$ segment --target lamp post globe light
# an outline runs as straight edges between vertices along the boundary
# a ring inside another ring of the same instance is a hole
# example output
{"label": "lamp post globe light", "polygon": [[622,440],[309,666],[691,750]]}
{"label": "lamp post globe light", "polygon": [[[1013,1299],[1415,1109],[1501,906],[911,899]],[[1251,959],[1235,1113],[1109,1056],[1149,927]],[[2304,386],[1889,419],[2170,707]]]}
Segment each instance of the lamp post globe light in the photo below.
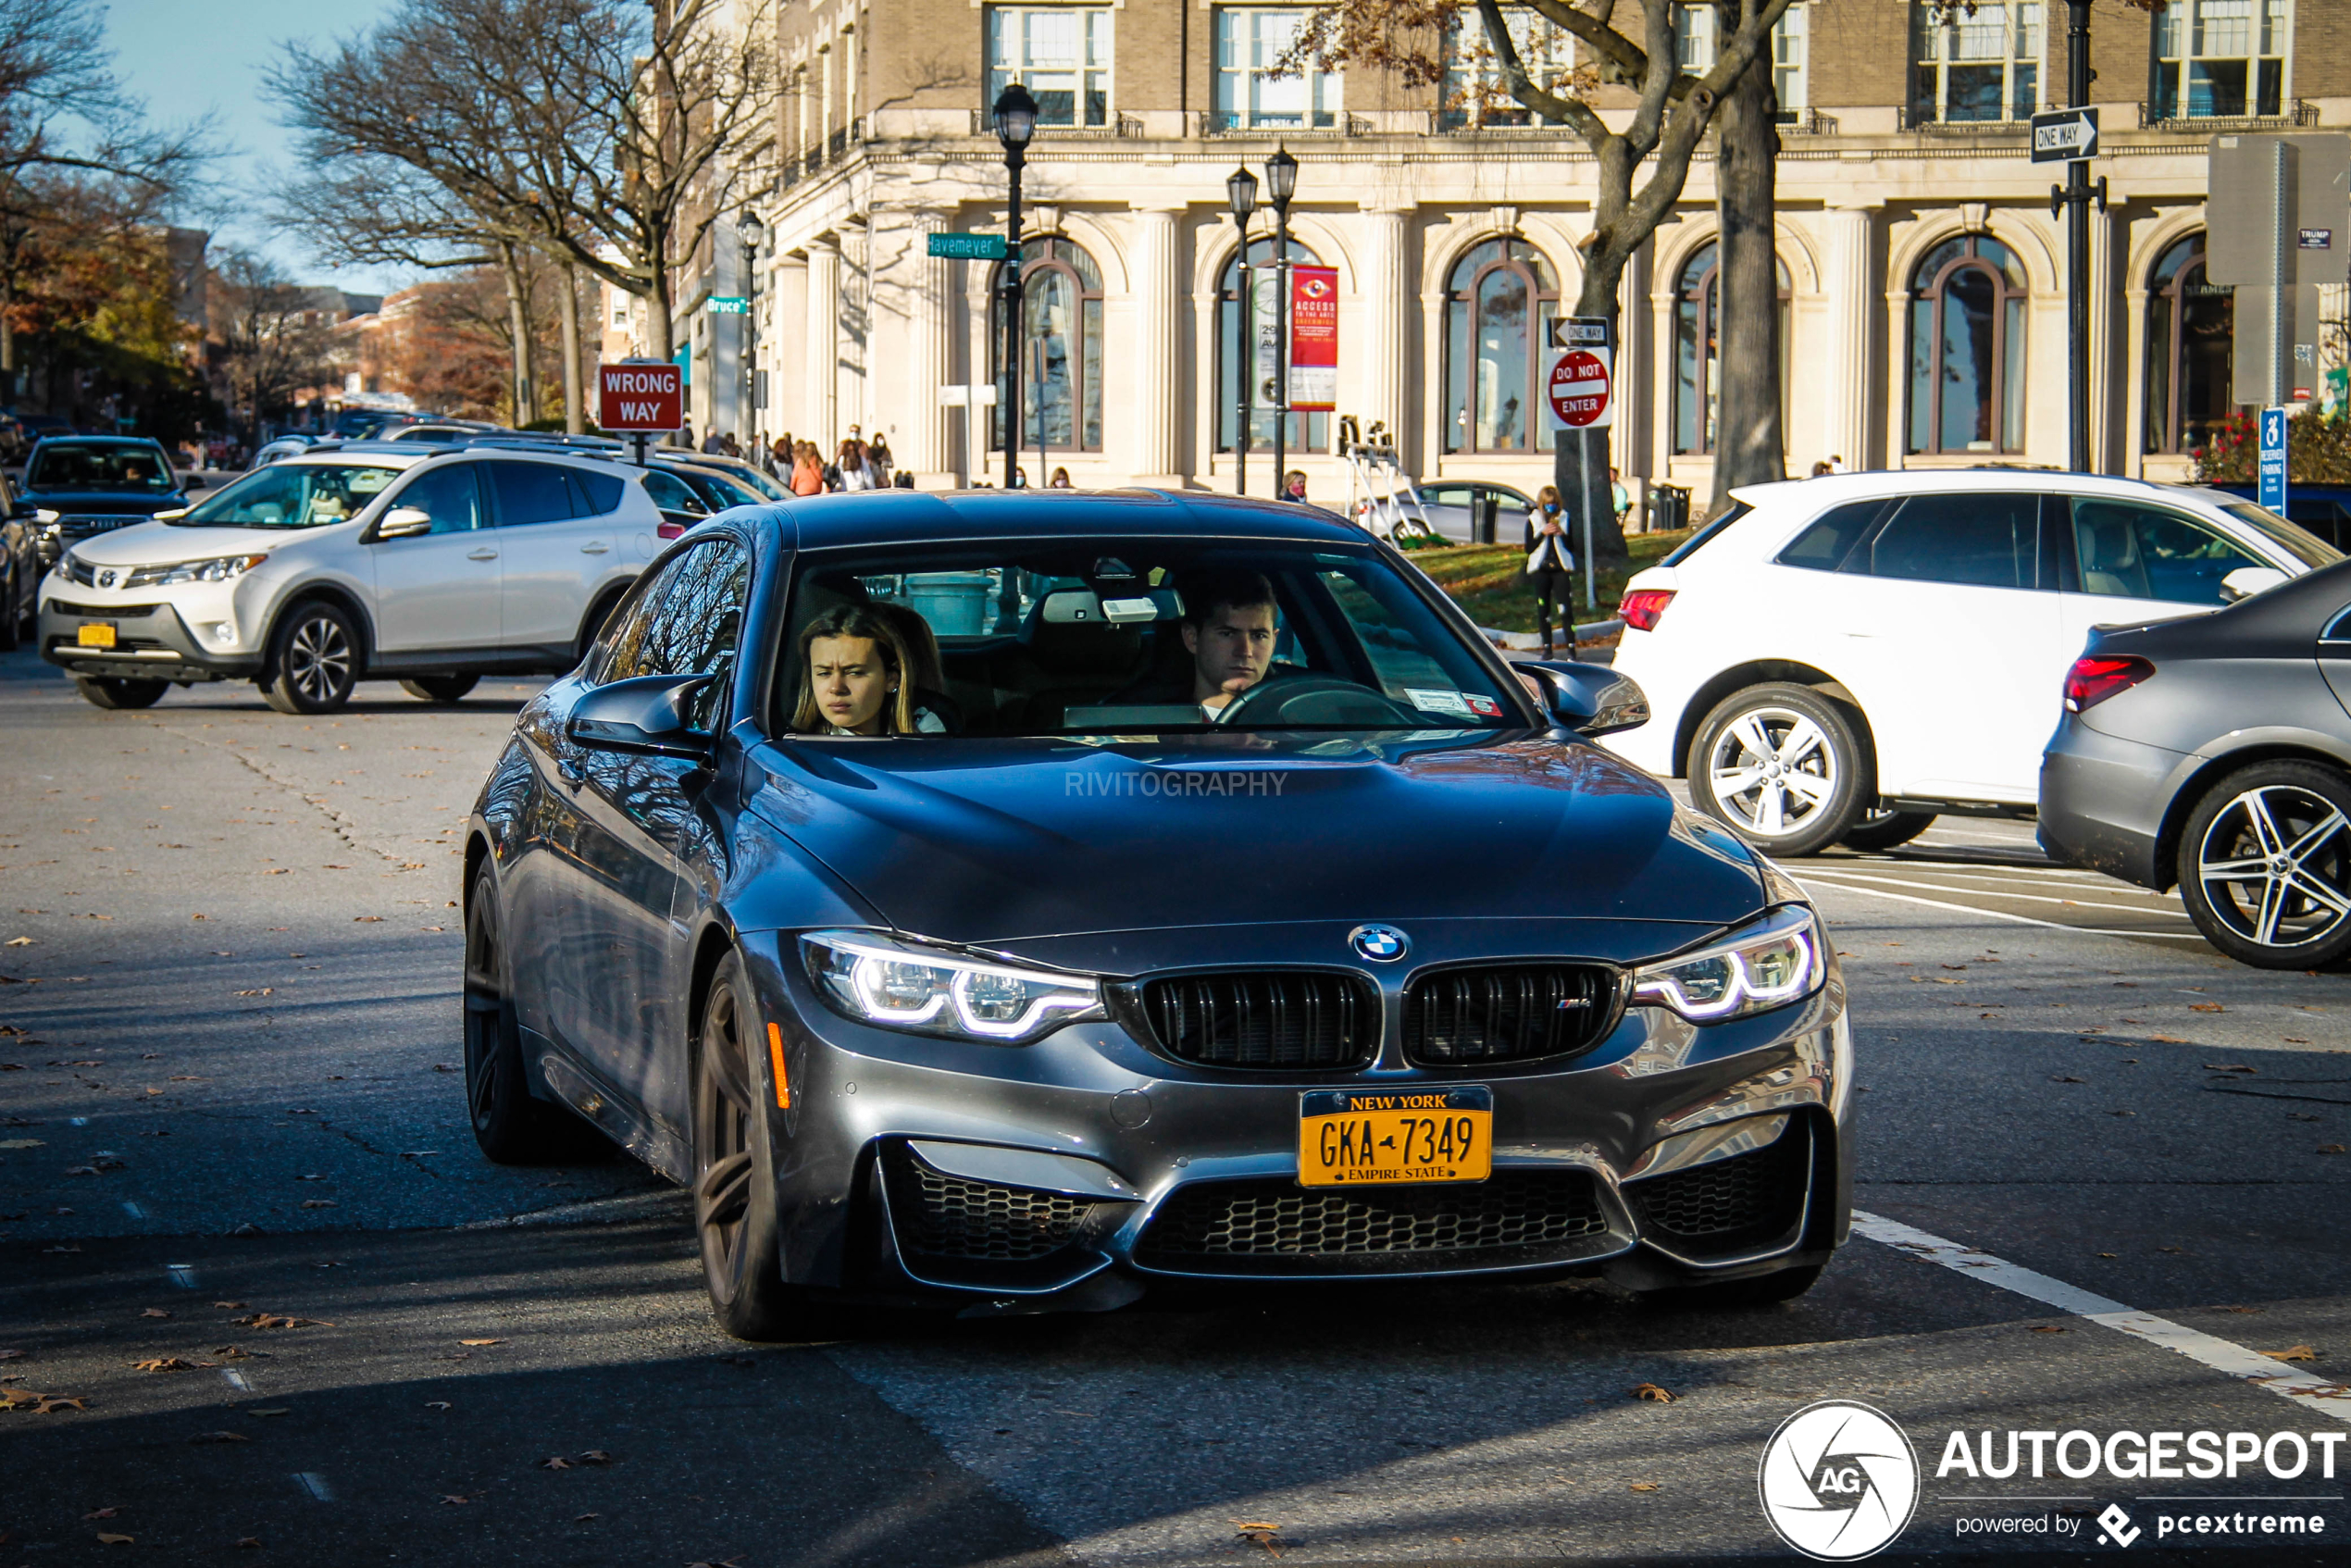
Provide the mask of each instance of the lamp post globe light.
{"label": "lamp post globe light", "polygon": [[1266,164],[1266,184],[1275,215],[1276,341],[1275,392],[1272,401],[1275,412],[1275,441],[1276,498],[1286,495],[1290,295],[1287,214],[1297,185],[1299,161],[1278,143],[1276,153]]}
{"label": "lamp post globe light", "polygon": [[1020,272],[1021,233],[1021,181],[1026,148],[1036,130],[1038,108],[1035,99],[1020,82],[1011,82],[999,93],[992,110],[993,125],[1005,155],[1009,196],[1006,258],[1001,267],[1002,310],[1005,334],[1003,348],[1004,389],[1001,404],[1005,421],[1004,486],[1010,490],[1016,482],[1018,454],[1023,442],[1020,372],[1023,297]]}
{"label": "lamp post globe light", "polygon": [[1235,494],[1246,494],[1246,454],[1250,439],[1250,381],[1253,371],[1253,357],[1250,353],[1250,323],[1252,301],[1248,261],[1249,228],[1257,197],[1259,180],[1244,166],[1238,167],[1227,180],[1228,204],[1236,221],[1239,245],[1236,268],[1236,301],[1235,378],[1238,398],[1235,452]]}
{"label": "lamp post globe light", "polygon": [[755,450],[763,444],[760,413],[758,354],[758,281],[757,264],[765,238],[765,226],[755,211],[746,208],[737,220],[737,231],[742,249],[746,312],[743,331],[744,364],[742,394],[745,417],[740,421]]}

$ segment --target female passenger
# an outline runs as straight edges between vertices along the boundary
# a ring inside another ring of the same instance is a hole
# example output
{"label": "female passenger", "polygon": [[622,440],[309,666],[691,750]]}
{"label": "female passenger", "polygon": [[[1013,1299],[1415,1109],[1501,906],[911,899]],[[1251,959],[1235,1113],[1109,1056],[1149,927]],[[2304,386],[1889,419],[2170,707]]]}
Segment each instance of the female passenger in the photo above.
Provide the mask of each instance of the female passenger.
{"label": "female passenger", "polygon": [[801,635],[802,679],[792,728],[803,734],[879,736],[945,732],[947,725],[918,700],[908,646],[890,617],[871,605],[840,605],[818,616]]}

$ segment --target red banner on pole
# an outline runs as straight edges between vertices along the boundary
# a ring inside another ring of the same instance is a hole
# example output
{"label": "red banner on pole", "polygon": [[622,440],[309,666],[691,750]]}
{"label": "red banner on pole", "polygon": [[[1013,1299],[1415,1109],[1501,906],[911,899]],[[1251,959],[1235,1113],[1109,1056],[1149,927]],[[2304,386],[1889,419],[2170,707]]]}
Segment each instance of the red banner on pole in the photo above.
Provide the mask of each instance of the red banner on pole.
{"label": "red banner on pole", "polygon": [[1292,265],[1291,271],[1291,325],[1289,367],[1289,408],[1295,412],[1333,411],[1337,405],[1338,324],[1337,271],[1329,267]]}

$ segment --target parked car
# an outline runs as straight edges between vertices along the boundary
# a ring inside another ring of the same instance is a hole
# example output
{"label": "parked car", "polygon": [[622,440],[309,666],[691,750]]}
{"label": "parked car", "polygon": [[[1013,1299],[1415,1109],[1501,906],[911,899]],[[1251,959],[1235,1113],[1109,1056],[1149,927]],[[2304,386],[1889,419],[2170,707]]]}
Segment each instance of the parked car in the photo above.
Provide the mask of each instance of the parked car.
{"label": "parked car", "polygon": [[[2283,516],[2314,535],[2339,549],[2351,548],[2351,485],[2295,483],[2288,488]],[[2258,485],[2225,483],[2212,487],[2248,502],[2258,500]]]}
{"label": "parked car", "polygon": [[1436,480],[1417,487],[1430,524],[1445,538],[1459,542],[1470,541],[1480,510],[1489,498],[1498,504],[1497,541],[1509,544],[1519,544],[1526,515],[1533,505],[1532,498],[1510,486],[1484,481]]}
{"label": "parked car", "polygon": [[306,452],[332,439],[315,434],[293,433],[280,436],[264,443],[255,449],[248,469],[264,467],[283,458]]}
{"label": "parked car", "polygon": [[2030,815],[2038,799],[2040,755],[2059,718],[2061,680],[2094,625],[2193,616],[2341,559],[2340,553],[2283,519],[2221,492],[2079,474],[2002,471],[1869,472],[1739,489],[1725,514],[1629,584],[1620,610],[1626,628],[1614,665],[1649,693],[1654,723],[1611,743],[1623,755],[1657,774],[1688,778],[1692,802],[1752,843],[1779,854],[1807,854],[1834,843],[1880,850],[1912,839],[1942,812]]}
{"label": "parked car", "polygon": [[176,477],[169,455],[159,443],[147,439],[95,436],[51,436],[40,441],[30,455],[12,509],[33,522],[44,563],[54,563],[67,547],[93,536],[143,522],[158,514],[187,506],[187,492],[203,487],[200,476]]}
{"label": "parked car", "polygon": [[[529,702],[476,803],[465,843],[465,1096],[477,1140],[495,1161],[541,1159],[583,1117],[690,1191],[718,1322],[755,1339],[794,1334],[833,1289],[953,1307],[1017,1300],[1042,1310],[1104,1309],[1183,1279],[1269,1283],[1604,1273],[1632,1289],[1779,1300],[1806,1289],[1848,1229],[1851,1044],[1833,944],[1790,879],[1584,737],[1640,721],[1638,691],[1596,666],[1528,666],[1540,703],[1447,598],[1362,530],[1312,509],[1218,496],[1020,492],[809,498],[714,518],[664,553],[576,671]],[[1226,705],[1202,711],[1203,669]]]}
{"label": "parked car", "polygon": [[675,449],[660,449],[659,454],[665,458],[715,472],[763,501],[779,501],[791,499],[791,492],[749,461],[718,454],[688,453]]}
{"label": "parked car", "polygon": [[2096,628],[2065,680],[2064,714],[2043,761],[2038,836],[2050,855],[2162,891],[2176,885],[2187,912],[2212,944],[2240,962],[2263,968],[2312,969],[2351,954],[2351,562],[2309,574],[2208,616],[2141,627]]}
{"label": "parked car", "polygon": [[517,448],[443,448],[390,442],[341,443],[251,471],[185,512],[83,541],[69,549],[44,585],[39,640],[44,657],[73,674],[85,698],[102,707],[148,707],[173,683],[252,678],[280,712],[317,713],[342,705],[359,679],[393,678],[420,699],[456,702],[486,673],[554,673],[570,668],[653,549],[660,518],[637,469],[563,452]]}
{"label": "parked car", "polygon": [[19,512],[6,479],[0,475],[0,651],[16,651],[24,638],[33,634],[36,626],[39,584],[47,566],[42,555],[34,517]]}
{"label": "parked car", "polygon": [[650,455],[644,483],[664,512],[664,519],[660,533],[663,539],[674,539],[704,518],[738,505],[767,504],[769,498],[739,482],[732,473],[659,454]]}

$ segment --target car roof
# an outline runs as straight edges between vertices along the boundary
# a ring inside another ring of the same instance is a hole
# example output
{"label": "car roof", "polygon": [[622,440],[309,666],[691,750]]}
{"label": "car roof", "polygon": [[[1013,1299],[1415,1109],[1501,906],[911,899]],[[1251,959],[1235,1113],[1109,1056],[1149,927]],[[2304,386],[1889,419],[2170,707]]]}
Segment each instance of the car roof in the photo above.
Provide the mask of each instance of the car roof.
{"label": "car roof", "polygon": [[2000,466],[1977,468],[1869,470],[1738,486],[1730,494],[1760,509],[1785,504],[1833,504],[1839,501],[1922,493],[2033,490],[2125,496],[2214,499],[2220,493],[2210,486],[2173,484],[2096,473]]}
{"label": "car roof", "polygon": [[989,490],[951,492],[879,491],[769,503],[759,511],[795,524],[802,549],[880,543],[963,542],[990,539],[1144,535],[1250,538],[1317,543],[1364,544],[1371,536],[1335,514],[1271,500],[1135,488],[1108,491]]}
{"label": "car roof", "polygon": [[371,466],[404,468],[439,454],[438,450],[417,443],[398,444],[352,442],[332,444],[322,450],[309,449],[291,454],[270,466],[274,467],[321,466],[364,461]]}
{"label": "car roof", "polygon": [[140,436],[75,434],[71,435],[56,435],[44,437],[40,445],[57,447],[97,446],[133,446],[153,449],[160,444],[152,438]]}

